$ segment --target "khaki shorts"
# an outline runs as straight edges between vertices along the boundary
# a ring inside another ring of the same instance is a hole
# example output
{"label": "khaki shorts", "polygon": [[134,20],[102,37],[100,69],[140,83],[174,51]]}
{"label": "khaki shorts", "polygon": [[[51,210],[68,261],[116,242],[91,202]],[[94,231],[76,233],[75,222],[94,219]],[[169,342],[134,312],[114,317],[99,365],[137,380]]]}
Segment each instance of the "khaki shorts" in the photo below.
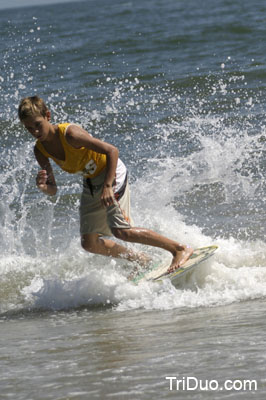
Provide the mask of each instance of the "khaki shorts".
{"label": "khaki shorts", "polygon": [[[101,197],[105,175],[105,173],[99,175],[91,181],[92,185],[91,188],[86,182],[84,178],[83,191],[80,204],[80,231],[81,235],[93,233],[97,233],[101,235],[112,236],[112,228],[118,228],[127,229],[131,228],[132,224],[130,213],[130,195],[128,181],[126,184],[124,192],[120,199],[115,201],[115,203],[109,207],[103,207],[101,201]],[[93,194],[92,196],[91,189],[93,189]]]}

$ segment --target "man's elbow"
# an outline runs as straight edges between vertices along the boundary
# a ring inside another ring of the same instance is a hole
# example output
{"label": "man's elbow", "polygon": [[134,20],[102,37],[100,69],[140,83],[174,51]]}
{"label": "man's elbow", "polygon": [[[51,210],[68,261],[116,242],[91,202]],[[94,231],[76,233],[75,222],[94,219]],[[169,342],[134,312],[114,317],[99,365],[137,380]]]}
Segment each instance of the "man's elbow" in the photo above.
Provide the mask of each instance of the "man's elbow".
{"label": "man's elbow", "polygon": [[110,150],[110,154],[112,155],[116,158],[120,157],[119,156],[119,152],[118,148],[112,145]]}

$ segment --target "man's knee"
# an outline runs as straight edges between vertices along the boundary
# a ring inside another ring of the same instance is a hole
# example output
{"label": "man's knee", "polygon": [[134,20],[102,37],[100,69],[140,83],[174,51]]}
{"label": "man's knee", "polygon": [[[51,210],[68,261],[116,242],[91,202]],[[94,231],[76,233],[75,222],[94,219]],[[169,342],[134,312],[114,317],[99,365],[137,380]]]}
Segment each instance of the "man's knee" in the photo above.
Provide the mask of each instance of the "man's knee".
{"label": "man's knee", "polygon": [[129,229],[113,228],[112,227],[112,232],[115,237],[121,240],[128,241],[129,239],[129,235],[130,231]]}
{"label": "man's knee", "polygon": [[97,253],[97,244],[98,236],[92,235],[82,235],[81,240],[81,245],[83,249],[89,252],[93,253]]}

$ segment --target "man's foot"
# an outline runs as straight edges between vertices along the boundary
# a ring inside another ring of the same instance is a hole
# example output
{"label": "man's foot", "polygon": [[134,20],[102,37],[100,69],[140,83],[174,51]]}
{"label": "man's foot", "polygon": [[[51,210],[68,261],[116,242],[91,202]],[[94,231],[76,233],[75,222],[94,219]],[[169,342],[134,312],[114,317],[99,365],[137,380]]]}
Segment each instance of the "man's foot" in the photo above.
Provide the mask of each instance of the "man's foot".
{"label": "man's foot", "polygon": [[180,267],[185,264],[185,263],[190,257],[193,253],[193,249],[192,248],[188,246],[184,246],[184,250],[180,250],[176,252],[176,253],[173,257],[172,262],[170,266],[167,271],[167,273],[169,273],[173,272]]}
{"label": "man's foot", "polygon": [[140,266],[145,268],[148,267],[152,260],[152,258],[148,255],[146,253],[140,252],[137,253],[131,250],[129,250],[124,256],[127,260],[135,262]]}
{"label": "man's foot", "polygon": [[137,254],[139,255],[138,256],[137,261],[140,265],[140,266],[144,268],[148,268],[151,262],[152,262],[152,258],[146,254],[142,252]]}
{"label": "man's foot", "polygon": [[128,275],[127,279],[130,280],[134,279],[140,272],[145,272],[146,268],[148,270],[152,260],[152,258],[145,253],[142,252],[138,253],[133,252],[129,251],[127,259],[136,263],[138,264],[134,266],[134,267],[130,274]]}

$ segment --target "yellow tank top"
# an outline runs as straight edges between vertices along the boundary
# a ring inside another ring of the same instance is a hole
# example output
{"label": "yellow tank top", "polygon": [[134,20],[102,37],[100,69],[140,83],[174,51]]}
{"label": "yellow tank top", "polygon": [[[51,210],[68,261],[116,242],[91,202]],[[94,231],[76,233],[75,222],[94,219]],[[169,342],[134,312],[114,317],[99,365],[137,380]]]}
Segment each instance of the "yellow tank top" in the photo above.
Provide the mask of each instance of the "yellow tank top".
{"label": "yellow tank top", "polygon": [[83,147],[77,149],[73,147],[66,141],[65,134],[66,130],[70,123],[64,123],[58,125],[59,132],[59,136],[65,153],[65,161],[59,160],[54,157],[47,152],[42,144],[38,139],[36,142],[36,146],[41,152],[45,157],[53,159],[56,164],[60,166],[60,168],[69,173],[81,173],[85,177],[89,178],[93,178],[100,174],[106,166],[106,155],[94,151]]}

